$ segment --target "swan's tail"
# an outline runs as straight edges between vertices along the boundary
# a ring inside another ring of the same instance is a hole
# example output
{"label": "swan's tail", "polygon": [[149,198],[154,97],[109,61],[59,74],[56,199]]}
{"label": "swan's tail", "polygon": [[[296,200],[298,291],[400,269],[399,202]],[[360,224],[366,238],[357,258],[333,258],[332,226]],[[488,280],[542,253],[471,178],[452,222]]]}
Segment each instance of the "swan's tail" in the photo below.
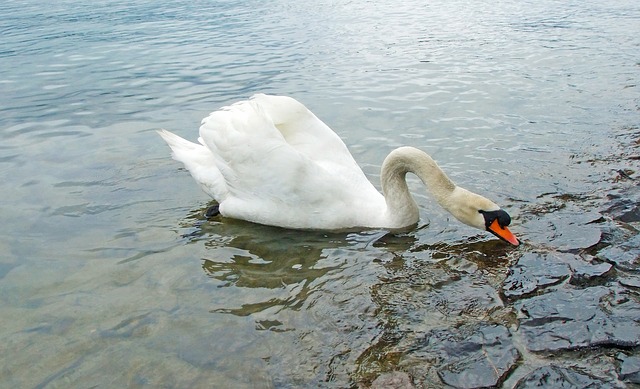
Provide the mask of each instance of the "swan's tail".
{"label": "swan's tail", "polygon": [[170,147],[172,151],[172,157],[176,160],[184,163],[185,157],[196,151],[203,146],[186,140],[179,136],[173,133],[163,129],[156,131]]}
{"label": "swan's tail", "polygon": [[221,202],[226,198],[227,192],[227,186],[224,179],[216,165],[215,157],[212,152],[208,148],[201,144],[197,144],[186,140],[181,137],[163,129],[156,132],[162,137],[172,150],[172,156],[175,160],[183,163],[192,176],[205,192],[219,202]]}

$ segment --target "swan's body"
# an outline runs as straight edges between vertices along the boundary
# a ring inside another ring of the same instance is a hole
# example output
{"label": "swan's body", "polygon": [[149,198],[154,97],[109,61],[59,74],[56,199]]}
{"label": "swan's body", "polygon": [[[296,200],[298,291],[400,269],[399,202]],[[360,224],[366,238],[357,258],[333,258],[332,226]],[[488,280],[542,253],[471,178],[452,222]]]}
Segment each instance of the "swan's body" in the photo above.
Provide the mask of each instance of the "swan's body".
{"label": "swan's body", "polygon": [[[384,196],[371,184],[357,164],[340,138],[302,104],[289,97],[264,95],[260,94],[212,113],[202,121],[198,145],[164,130],[158,132],[173,150],[173,158],[183,163],[205,192],[219,202],[219,212],[226,217],[241,219],[257,223],[297,229],[325,229],[332,230],[359,227],[399,229],[415,225],[419,219],[418,207],[409,192],[405,179],[406,172],[414,173],[423,181],[440,205],[464,223],[482,229],[487,229],[493,221],[498,221],[501,229],[507,231],[509,216],[490,200],[456,186],[426,153],[411,147],[402,147],[391,152],[383,163],[381,177]],[[502,238],[514,244],[519,244],[509,231],[510,237]]]}

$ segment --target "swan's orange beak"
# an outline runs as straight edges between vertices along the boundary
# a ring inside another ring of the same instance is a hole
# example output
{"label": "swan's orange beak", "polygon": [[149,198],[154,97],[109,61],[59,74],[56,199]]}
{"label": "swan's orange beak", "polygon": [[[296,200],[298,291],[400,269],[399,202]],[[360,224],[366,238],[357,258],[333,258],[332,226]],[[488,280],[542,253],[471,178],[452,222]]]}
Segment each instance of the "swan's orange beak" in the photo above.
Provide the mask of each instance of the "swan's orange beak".
{"label": "swan's orange beak", "polygon": [[516,246],[519,246],[519,241],[515,236],[508,228],[504,227],[504,228],[500,226],[496,218],[487,228],[487,230],[495,235],[500,238]]}

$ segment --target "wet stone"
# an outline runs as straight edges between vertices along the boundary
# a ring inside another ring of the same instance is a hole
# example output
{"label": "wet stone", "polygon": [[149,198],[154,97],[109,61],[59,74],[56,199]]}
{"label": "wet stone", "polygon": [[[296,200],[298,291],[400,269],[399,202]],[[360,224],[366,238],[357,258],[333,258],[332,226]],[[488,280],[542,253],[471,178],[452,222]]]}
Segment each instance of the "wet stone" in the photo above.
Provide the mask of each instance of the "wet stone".
{"label": "wet stone", "polygon": [[559,262],[558,258],[552,255],[533,253],[527,253],[521,257],[516,265],[509,269],[509,273],[503,284],[502,292],[504,296],[511,299],[520,297],[531,294],[542,288],[560,283],[571,276],[571,268],[565,263]]}
{"label": "wet stone", "polygon": [[612,263],[617,267],[624,270],[640,270],[640,235],[636,235],[623,244],[609,246],[599,251],[597,255],[602,260]]}
{"label": "wet stone", "polygon": [[624,381],[636,384],[640,384],[640,357],[634,356],[628,356],[622,353],[617,356],[617,359],[621,361],[619,376],[620,379]]}
{"label": "wet stone", "polygon": [[518,299],[539,293],[548,287],[557,285],[568,279],[570,283],[576,285],[587,284],[599,278],[605,277],[611,270],[613,266],[609,263],[590,260],[574,254],[557,253],[526,253],[519,259],[517,264],[510,268],[502,287],[502,295],[509,300]]}
{"label": "wet stone", "polygon": [[640,289],[640,277],[633,275],[625,275],[617,277],[621,285],[622,285],[629,288],[633,288]]}
{"label": "wet stone", "polygon": [[603,217],[600,213],[592,211],[587,213],[583,207],[579,207],[570,202],[564,202],[560,204],[546,204],[542,213],[536,210],[530,211],[536,217],[526,221],[527,240],[536,245],[543,245],[563,251],[585,249],[593,246],[600,242],[602,237],[602,230],[598,222]]}
{"label": "wet stone", "polygon": [[570,265],[573,273],[570,280],[570,283],[575,284],[587,283],[595,279],[600,278],[606,276],[610,272],[613,267],[613,265],[609,263],[599,263],[575,262]]}
{"label": "wet stone", "polygon": [[498,325],[483,325],[470,335],[459,333],[453,334],[448,331],[436,331],[430,334],[425,347],[428,354],[435,354],[435,357],[448,362],[438,370],[438,375],[445,384],[458,388],[492,387],[501,384],[516,364],[520,357],[519,353],[512,343],[511,335],[506,327]]}
{"label": "wet stone", "polygon": [[521,320],[520,330],[524,337],[528,349],[535,352],[548,352],[600,346],[628,348],[640,346],[640,306],[634,296],[630,296],[628,291],[622,288],[597,286],[583,289],[563,289],[517,302],[514,307],[527,317]]}
{"label": "wet stone", "polygon": [[549,365],[537,369],[520,379],[514,387],[514,389],[545,388],[604,388],[604,389],[617,387],[610,383],[599,378],[580,372],[576,370],[553,365]]}
{"label": "wet stone", "polygon": [[635,191],[626,191],[623,196],[611,194],[608,196],[612,204],[605,212],[610,215],[615,219],[628,223],[636,222],[640,221],[640,193],[635,193]]}
{"label": "wet stone", "polygon": [[382,374],[371,383],[370,389],[415,389],[411,377],[407,373],[403,372],[396,371]]}

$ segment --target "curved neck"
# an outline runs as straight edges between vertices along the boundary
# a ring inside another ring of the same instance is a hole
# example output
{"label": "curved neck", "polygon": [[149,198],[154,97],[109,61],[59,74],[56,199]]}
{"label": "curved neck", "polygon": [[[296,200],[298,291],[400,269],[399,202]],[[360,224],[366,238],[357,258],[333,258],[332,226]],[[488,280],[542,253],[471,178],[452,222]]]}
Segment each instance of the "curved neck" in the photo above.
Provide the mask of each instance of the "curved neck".
{"label": "curved neck", "polygon": [[420,178],[440,205],[447,209],[448,199],[457,186],[448,178],[429,155],[413,147],[402,147],[392,151],[383,162],[381,177],[382,188],[387,206],[387,216],[394,226],[403,227],[415,224],[419,219],[418,207],[409,191],[406,181],[406,173],[413,173]]}

